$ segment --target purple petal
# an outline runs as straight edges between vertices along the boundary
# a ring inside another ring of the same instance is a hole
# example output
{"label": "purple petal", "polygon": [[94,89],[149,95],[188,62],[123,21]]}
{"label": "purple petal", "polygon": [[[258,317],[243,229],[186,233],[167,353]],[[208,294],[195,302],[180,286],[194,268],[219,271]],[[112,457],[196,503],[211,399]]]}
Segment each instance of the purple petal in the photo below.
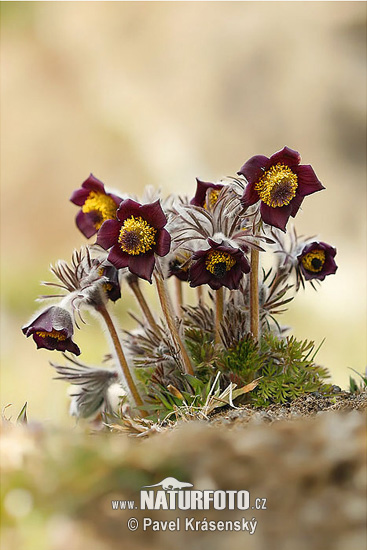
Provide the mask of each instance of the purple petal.
{"label": "purple petal", "polygon": [[241,270],[239,265],[238,264],[228,271],[222,282],[224,286],[231,290],[234,290],[239,288],[240,282],[243,276],[243,272]]}
{"label": "purple petal", "polygon": [[140,213],[141,217],[145,220],[152,226],[157,229],[163,228],[167,223],[167,219],[163,211],[159,199],[153,203],[145,204],[140,207]]}
{"label": "purple petal", "polygon": [[108,261],[111,263],[118,269],[124,268],[128,266],[130,255],[122,251],[119,245],[114,245],[111,249],[108,256]]}
{"label": "purple petal", "polygon": [[292,200],[290,204],[292,208],[291,215],[293,217],[295,217],[298,212],[299,209],[305,197],[301,196],[296,192],[296,194],[294,198]]}
{"label": "purple petal", "polygon": [[203,258],[202,258],[197,261],[193,263],[189,270],[189,276],[190,286],[193,287],[209,283],[211,279],[211,274],[205,267],[205,262]]}
{"label": "purple petal", "polygon": [[292,208],[291,204],[282,207],[278,207],[274,208],[269,206],[262,202],[261,204],[260,211],[262,219],[265,223],[278,228],[285,232],[286,225],[291,214]]}
{"label": "purple petal", "polygon": [[[64,351],[67,351],[68,351],[78,356],[81,352],[79,348],[76,343],[71,340],[71,338],[66,340],[63,342],[59,342],[65,344],[65,347]],[[63,351],[63,350],[60,349],[60,351]]]}
{"label": "purple petal", "polygon": [[[253,184],[257,182],[261,177],[266,169],[267,169],[269,165],[269,161],[268,157],[261,155],[257,155],[250,158],[241,168],[237,173],[242,175],[246,178],[249,183]],[[255,201],[250,204],[254,204]]]}
{"label": "purple petal", "polygon": [[192,257],[193,260],[199,259],[205,256],[210,249],[209,247],[208,249],[204,250],[199,250],[194,253]]}
{"label": "purple petal", "polygon": [[298,186],[297,193],[302,196],[306,196],[326,188],[321,184],[313,169],[310,165],[300,165],[293,169],[294,173],[298,176]]}
{"label": "purple petal", "polygon": [[130,271],[139,277],[144,279],[150,282],[152,282],[151,278],[155,263],[154,253],[143,254],[129,257],[128,267]]}
{"label": "purple petal", "polygon": [[243,257],[239,260],[240,267],[242,272],[246,274],[250,272],[250,265],[248,261],[245,256],[241,256]]}
{"label": "purple petal", "polygon": [[211,277],[209,282],[208,283],[209,286],[214,290],[219,290],[222,286],[226,286],[223,281],[224,281],[224,279],[220,279],[213,277]]}
{"label": "purple petal", "polygon": [[140,214],[140,209],[141,205],[137,202],[131,199],[127,199],[123,201],[122,201],[116,213],[118,220],[122,221],[123,222],[127,219],[132,216],[138,217],[142,214]]}
{"label": "purple petal", "polygon": [[258,193],[255,189],[255,184],[253,183],[248,183],[246,186],[244,193],[240,200],[242,207],[245,209],[254,204],[260,200]]}
{"label": "purple petal", "polygon": [[90,238],[97,233],[97,230],[94,223],[95,219],[91,212],[89,213],[84,213],[81,209],[77,215],[75,220],[77,226],[82,233],[86,238]]}
{"label": "purple petal", "polygon": [[99,180],[92,175],[94,174],[90,174],[90,176],[81,184],[84,189],[97,191],[105,194],[105,188],[103,183]]}
{"label": "purple petal", "polygon": [[111,193],[107,193],[114,201],[118,206],[119,206],[124,199],[123,199],[120,197],[116,195]]}
{"label": "purple petal", "polygon": [[169,233],[164,229],[160,229],[162,230],[158,231],[157,240],[156,244],[155,251],[158,255],[162,257],[168,254],[170,250],[171,242],[171,237]]}
{"label": "purple petal", "polygon": [[104,222],[100,228],[98,232],[97,239],[97,244],[101,246],[106,250],[118,242],[118,238],[121,228],[121,222],[115,220],[109,219]]}
{"label": "purple petal", "polygon": [[208,189],[220,190],[225,186],[222,184],[214,184],[210,182],[205,182],[200,180],[196,178],[197,183],[197,187],[195,195],[190,201],[190,204],[196,206],[203,207],[206,199],[206,193]]}
{"label": "purple petal", "polygon": [[82,188],[83,189],[78,189],[73,192],[69,200],[76,205],[81,206],[83,206],[85,202],[89,195],[90,191]]}
{"label": "purple petal", "polygon": [[270,157],[270,165],[274,165],[278,163],[281,163],[291,167],[299,165],[301,158],[300,154],[298,152],[287,147],[284,147],[283,149],[277,152]]}

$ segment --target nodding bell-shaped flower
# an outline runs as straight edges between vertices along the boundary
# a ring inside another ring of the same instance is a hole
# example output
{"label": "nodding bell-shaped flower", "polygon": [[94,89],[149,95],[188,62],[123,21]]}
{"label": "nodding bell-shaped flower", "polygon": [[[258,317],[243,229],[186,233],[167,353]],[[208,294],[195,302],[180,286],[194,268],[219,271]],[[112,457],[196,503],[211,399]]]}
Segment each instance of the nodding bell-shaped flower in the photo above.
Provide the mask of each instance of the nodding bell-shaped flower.
{"label": "nodding bell-shaped flower", "polygon": [[116,218],[116,211],[118,207],[123,199],[116,195],[105,191],[104,184],[91,174],[82,184],[81,188],[74,191],[70,199],[71,202],[81,207],[79,212],[76,217],[76,223],[79,230],[83,233],[85,237],[89,238],[97,233],[102,224],[107,220]]}
{"label": "nodding bell-shaped flower", "polygon": [[217,242],[209,238],[207,241],[210,247],[193,253],[191,266],[189,270],[189,279],[191,287],[207,284],[214,290],[218,290],[220,287],[224,286],[231,290],[238,289],[243,275],[250,272],[250,266],[242,249],[234,247],[225,241]]}
{"label": "nodding bell-shaped flower", "polygon": [[335,261],[336,249],[333,247],[323,242],[318,242],[314,241],[306,245],[297,257],[298,263],[298,267],[301,273],[306,280],[310,280],[317,279],[321,281],[324,280],[327,275],[335,274],[337,267]]}
{"label": "nodding bell-shaped flower", "polygon": [[22,331],[27,337],[32,336],[38,348],[44,348],[49,350],[68,351],[76,355],[80,355],[80,349],[72,340],[74,330],[72,317],[68,310],[59,306],[51,306],[46,309],[28,325],[22,328]]}
{"label": "nodding bell-shaped flower", "polygon": [[265,223],[285,231],[286,226],[290,216],[295,217],[303,201],[304,197],[321,190],[324,188],[310,165],[300,165],[301,158],[299,153],[287,147],[285,147],[268,158],[262,155],[257,155],[251,158],[243,165],[238,174],[243,175],[248,182],[241,200],[242,207],[247,208],[261,200],[260,210],[261,218]]}
{"label": "nodding bell-shaped flower", "polygon": [[161,207],[159,200],[143,205],[131,199],[127,199],[122,202],[116,213],[116,219],[104,222],[97,235],[97,244],[101,246],[106,250],[111,248],[107,260],[118,269],[127,267],[131,273],[150,282],[155,264],[155,255],[163,257],[169,253],[171,244],[170,234],[164,228],[167,223],[167,219]]}

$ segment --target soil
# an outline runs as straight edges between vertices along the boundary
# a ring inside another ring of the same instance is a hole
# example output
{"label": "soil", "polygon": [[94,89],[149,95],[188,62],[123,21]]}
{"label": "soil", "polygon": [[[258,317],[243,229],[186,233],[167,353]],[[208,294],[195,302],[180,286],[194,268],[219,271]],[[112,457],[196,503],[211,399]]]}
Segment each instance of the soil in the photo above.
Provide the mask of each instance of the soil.
{"label": "soil", "polygon": [[334,395],[324,396],[317,392],[310,394],[306,394],[289,403],[283,404],[274,404],[264,408],[254,408],[250,406],[245,406],[237,409],[229,408],[224,409],[210,417],[210,423],[218,425],[227,425],[227,426],[250,423],[270,423],[281,420],[292,420],[322,414],[328,411],[353,411],[351,410],[364,411],[367,409],[367,392],[359,393],[339,392]]}

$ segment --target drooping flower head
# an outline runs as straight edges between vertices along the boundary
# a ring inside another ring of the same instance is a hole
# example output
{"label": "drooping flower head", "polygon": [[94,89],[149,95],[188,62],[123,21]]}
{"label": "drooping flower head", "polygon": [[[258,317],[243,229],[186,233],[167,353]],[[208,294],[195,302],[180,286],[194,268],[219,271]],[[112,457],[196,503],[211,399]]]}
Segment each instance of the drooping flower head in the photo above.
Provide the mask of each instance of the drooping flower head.
{"label": "drooping flower head", "polygon": [[71,340],[74,332],[71,314],[64,308],[57,306],[51,306],[45,310],[27,326],[22,328],[22,332],[28,337],[32,335],[38,349],[43,348],[50,350],[68,351],[76,355],[80,355],[80,350],[76,344]]}
{"label": "drooping flower head", "polygon": [[220,287],[224,286],[231,290],[238,289],[244,273],[249,273],[250,267],[242,249],[233,247],[230,243],[222,240],[217,242],[210,238],[207,240],[208,248],[194,252],[192,259],[192,264],[189,271],[189,279],[191,287],[207,284],[214,290],[218,290]]}
{"label": "drooping flower head", "polygon": [[335,262],[336,249],[333,247],[323,242],[318,242],[314,241],[314,242],[307,244],[302,251],[297,257],[299,269],[306,280],[317,279],[323,281],[327,275],[333,274],[337,271],[337,266]]}
{"label": "drooping flower head", "polygon": [[98,272],[100,276],[105,278],[105,283],[104,281],[103,287],[106,292],[109,299],[114,302],[121,298],[121,291],[119,279],[118,275],[118,271],[109,261],[104,261],[100,266]]}
{"label": "drooping flower head", "polygon": [[197,182],[197,187],[195,195],[190,202],[191,205],[198,206],[207,209],[215,204],[221,191],[225,184],[216,184],[208,182],[204,182],[196,178]]}
{"label": "drooping flower head", "polygon": [[152,203],[142,205],[130,198],[122,202],[116,213],[116,220],[111,219],[104,222],[97,235],[97,243],[107,250],[111,248],[107,260],[118,269],[127,267],[134,274],[151,282],[152,273],[155,265],[155,254],[162,257],[169,253],[171,242],[170,234],[163,228],[167,223],[167,219],[158,200]]}
{"label": "drooping flower head", "polygon": [[257,155],[249,159],[242,167],[238,173],[244,176],[248,183],[241,199],[242,206],[246,208],[261,200],[260,212],[263,222],[285,231],[286,225],[290,216],[295,217],[305,197],[324,188],[310,165],[300,165],[301,158],[299,153],[287,147],[285,147],[268,158],[262,155]]}
{"label": "drooping flower head", "polygon": [[88,238],[95,235],[105,220],[116,218],[116,210],[123,199],[114,194],[106,192],[102,182],[91,174],[83,183],[80,189],[74,191],[70,199],[71,202],[82,207],[76,217],[76,223],[81,232]]}

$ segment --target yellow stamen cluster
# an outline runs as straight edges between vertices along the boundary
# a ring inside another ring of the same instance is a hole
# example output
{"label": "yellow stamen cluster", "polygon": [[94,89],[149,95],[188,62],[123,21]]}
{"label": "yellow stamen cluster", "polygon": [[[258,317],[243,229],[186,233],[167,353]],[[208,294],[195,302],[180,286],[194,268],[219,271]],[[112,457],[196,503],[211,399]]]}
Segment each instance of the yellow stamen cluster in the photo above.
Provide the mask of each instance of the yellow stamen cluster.
{"label": "yellow stamen cluster", "polygon": [[207,199],[204,203],[203,207],[205,208],[203,209],[208,209],[208,207],[212,208],[214,206],[218,199],[221,189],[217,190],[213,189],[209,189],[209,191],[207,193]]}
{"label": "yellow stamen cluster", "polygon": [[218,268],[222,266],[225,267],[226,272],[230,270],[236,263],[235,259],[228,253],[215,250],[211,250],[206,256],[205,265],[207,270],[213,274],[217,276],[218,274]]}
{"label": "yellow stamen cluster", "polygon": [[103,193],[95,191],[91,191],[82,207],[82,211],[85,213],[95,212],[98,217],[94,224],[97,230],[100,228],[104,221],[116,218],[116,211],[118,207],[114,200],[109,196]]}
{"label": "yellow stamen cluster", "polygon": [[325,254],[324,250],[315,250],[306,254],[302,259],[302,263],[305,269],[312,272],[317,273],[323,269],[325,261]]}
{"label": "yellow stamen cluster", "polygon": [[50,337],[59,341],[63,341],[66,340],[66,336],[62,333],[61,332],[54,329],[50,332],[38,331],[35,333],[42,338]]}
{"label": "yellow stamen cluster", "polygon": [[137,255],[147,253],[156,243],[155,238],[157,230],[149,224],[141,217],[136,217],[132,216],[126,220],[121,228],[118,240],[121,248],[125,252],[131,255]]}
{"label": "yellow stamen cluster", "polygon": [[295,196],[298,185],[298,179],[296,174],[286,165],[278,163],[265,172],[258,182],[255,184],[255,188],[258,193],[261,200],[262,201],[269,206],[274,208],[288,205]]}

